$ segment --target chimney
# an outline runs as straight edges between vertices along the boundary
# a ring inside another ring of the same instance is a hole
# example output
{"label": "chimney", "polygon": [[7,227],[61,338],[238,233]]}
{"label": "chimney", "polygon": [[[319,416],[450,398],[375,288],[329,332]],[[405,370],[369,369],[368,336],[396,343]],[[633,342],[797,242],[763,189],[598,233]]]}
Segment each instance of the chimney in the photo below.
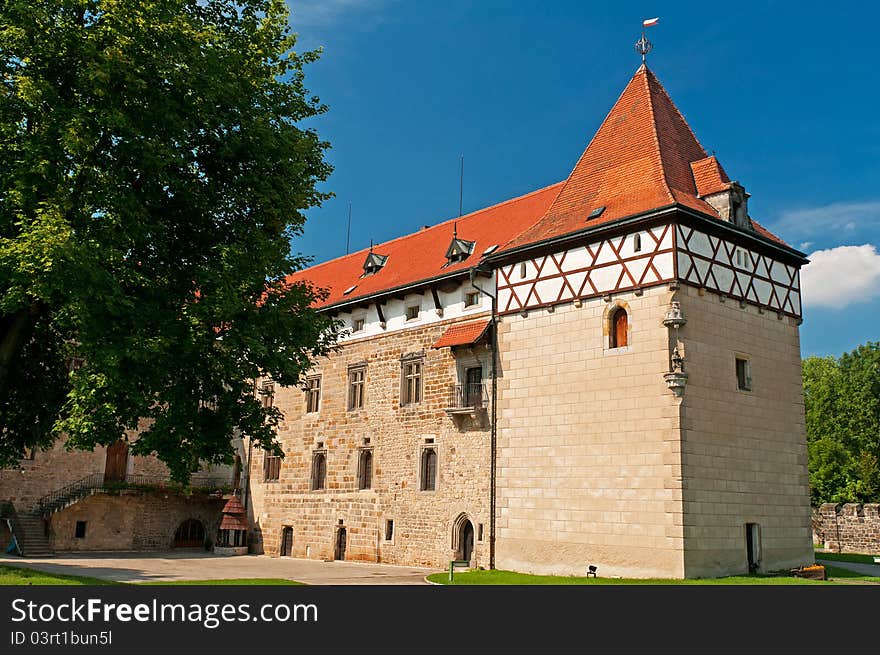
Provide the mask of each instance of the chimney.
{"label": "chimney", "polygon": [[730,222],[739,227],[750,228],[751,224],[748,215],[748,199],[750,195],[745,190],[743,186],[734,181],[729,183],[728,188],[718,192],[705,195],[701,197],[715,209],[723,220]]}

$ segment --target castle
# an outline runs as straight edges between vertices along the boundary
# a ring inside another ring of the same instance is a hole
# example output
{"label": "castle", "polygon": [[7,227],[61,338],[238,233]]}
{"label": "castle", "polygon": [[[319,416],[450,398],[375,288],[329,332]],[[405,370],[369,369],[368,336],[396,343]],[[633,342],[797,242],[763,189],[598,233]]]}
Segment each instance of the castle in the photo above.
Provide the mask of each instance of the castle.
{"label": "castle", "polygon": [[[252,553],[443,567],[454,559],[479,567],[582,576],[592,565],[604,576],[681,578],[784,569],[813,561],[798,327],[801,322],[799,269],[807,259],[750,218],[744,186],[730,180],[717,158],[706,153],[652,71],[643,65],[633,76],[565,181],[305,270],[291,277],[329,292],[318,306],[348,327],[337,352],[315,362],[301,389],[259,381],[260,394],[286,415],[278,433],[284,459],[240,445]],[[12,497],[9,471],[0,473],[0,499]],[[58,530],[72,530],[57,517]]]}
{"label": "castle", "polygon": [[780,569],[813,561],[798,327],[801,322],[799,271],[806,258],[749,217],[745,188],[729,178],[715,156],[708,156],[652,71],[643,65],[630,81],[564,182],[304,270],[293,277],[330,291],[320,307],[349,326],[340,351],[315,363],[304,388],[265,388],[286,417],[279,434],[286,457],[256,457],[250,464],[253,521],[263,550],[271,554],[442,566],[459,559],[476,566],[552,574],[584,574],[592,564],[605,576],[694,577]]}

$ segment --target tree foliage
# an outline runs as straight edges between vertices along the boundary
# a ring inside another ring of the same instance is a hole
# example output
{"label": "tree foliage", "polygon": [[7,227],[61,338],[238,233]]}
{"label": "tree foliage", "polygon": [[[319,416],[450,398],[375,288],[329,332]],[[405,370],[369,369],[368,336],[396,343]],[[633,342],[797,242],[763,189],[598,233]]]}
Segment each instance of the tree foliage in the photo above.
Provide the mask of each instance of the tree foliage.
{"label": "tree foliage", "polygon": [[27,446],[49,444],[62,432],[71,447],[89,449],[111,443],[139,427],[143,430],[131,449],[136,454],[154,453],[183,481],[203,463],[230,462],[230,437],[236,428],[266,449],[274,450],[279,410],[263,407],[253,392],[254,379],[264,373],[283,385],[296,385],[313,358],[331,349],[338,326],[309,307],[321,292],[284,281],[306,261],[290,253],[290,239],[302,232],[305,211],[327,197],[316,187],[331,171],[323,156],[328,145],[302,123],[326,110],[304,87],[304,66],[318,58],[315,52],[297,53],[282,0],[3,0],[0,4],[0,292],[0,465],[13,463]]}
{"label": "tree foliage", "polygon": [[880,342],[869,342],[838,358],[830,357],[810,357],[803,361],[803,372],[806,422],[812,502],[817,505],[825,502],[877,502],[880,498],[880,369]]}

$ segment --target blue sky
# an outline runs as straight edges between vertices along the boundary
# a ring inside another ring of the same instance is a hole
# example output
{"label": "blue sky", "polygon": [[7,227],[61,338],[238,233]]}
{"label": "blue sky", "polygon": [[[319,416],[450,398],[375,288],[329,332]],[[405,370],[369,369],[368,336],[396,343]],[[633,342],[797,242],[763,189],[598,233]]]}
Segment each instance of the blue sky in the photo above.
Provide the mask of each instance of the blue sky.
{"label": "blue sky", "polygon": [[640,62],[633,49],[643,18],[660,17],[660,24],[647,32],[655,47],[648,61],[708,151],[715,151],[728,173],[751,193],[750,214],[814,260],[804,272],[805,320],[801,330],[802,354],[838,354],[880,336],[880,93],[875,52],[877,7],[872,3],[767,2],[705,3],[518,1],[288,0],[300,48],[324,47],[322,59],[307,70],[308,88],[330,106],[329,112],[311,124],[333,145],[327,156],[336,170],[324,188],[336,196],[310,213],[305,233],[293,248],[320,261],[344,254],[348,203],[353,202],[352,251],[457,214],[459,157],[465,155],[464,211],[472,211],[564,179]]}

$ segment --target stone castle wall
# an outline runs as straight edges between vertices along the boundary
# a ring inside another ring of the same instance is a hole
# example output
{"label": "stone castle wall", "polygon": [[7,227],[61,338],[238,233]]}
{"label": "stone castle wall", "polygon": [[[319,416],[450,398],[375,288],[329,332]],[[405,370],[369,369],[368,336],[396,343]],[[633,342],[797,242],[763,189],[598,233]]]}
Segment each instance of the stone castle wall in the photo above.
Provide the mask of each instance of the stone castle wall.
{"label": "stone castle wall", "polygon": [[[589,565],[596,565],[600,576],[653,577],[682,577],[684,573],[678,401],[667,388],[663,376],[668,369],[670,341],[662,321],[672,294],[665,285],[644,290],[642,296],[630,291],[614,295],[613,303],[597,298],[559,305],[552,312],[544,309],[503,316],[499,333],[503,378],[499,391],[498,524],[496,565],[500,568],[546,574],[584,575]],[[608,328],[610,309],[621,303],[627,309],[629,320],[629,346],[609,349]]]}
{"label": "stone castle wall", "polygon": [[827,503],[813,510],[813,543],[819,548],[836,552],[873,554],[880,555],[880,504],[839,504]]}
{"label": "stone castle wall", "polygon": [[[278,481],[263,481],[264,454],[253,452],[251,462],[251,495],[248,503],[255,526],[254,550],[279,555],[283,528],[293,528],[292,556],[316,559],[332,559],[338,528],[346,528],[346,560],[351,560],[445,567],[455,556],[456,521],[464,515],[475,531],[473,564],[488,567],[490,438],[487,410],[475,416],[450,417],[444,410],[450,403],[451,388],[466,365],[481,365],[488,391],[491,358],[485,346],[458,349],[454,355],[450,348],[430,348],[454,320],[393,332],[387,335],[348,341],[339,351],[319,361],[313,372],[322,376],[322,396],[319,412],[305,413],[305,394],[301,388],[275,388],[275,404],[286,416],[278,432],[285,454]],[[424,398],[416,405],[401,407],[401,356],[423,352]],[[366,362],[365,408],[348,412],[348,365]],[[436,490],[420,491],[420,453],[430,439],[437,453],[438,468]],[[310,490],[312,457],[320,441],[327,456],[327,482],[325,490]],[[372,489],[358,490],[358,452],[363,447],[373,448]],[[393,520],[393,539],[385,540],[385,523]]]}
{"label": "stone castle wall", "polygon": [[[682,403],[682,480],[684,509],[685,571],[688,578],[747,572],[746,523],[758,523],[760,536],[760,571],[784,569],[812,562],[808,476],[799,337],[796,319],[727,299],[722,303],[719,296],[684,284],[676,295],[688,322],[679,332],[684,345],[685,369],[689,376]],[[736,356],[748,359],[751,370],[752,391],[738,390]]]}
{"label": "stone castle wall", "polygon": [[[188,519],[195,519],[203,523],[207,538],[213,543],[216,539],[223,506],[227,500],[219,498],[178,496],[174,494],[157,492],[125,492],[118,494],[95,494],[50,517],[49,534],[51,549],[58,551],[131,551],[168,550],[173,548],[175,532],[182,522]],[[85,538],[76,538],[76,525],[78,521],[86,521]]]}

